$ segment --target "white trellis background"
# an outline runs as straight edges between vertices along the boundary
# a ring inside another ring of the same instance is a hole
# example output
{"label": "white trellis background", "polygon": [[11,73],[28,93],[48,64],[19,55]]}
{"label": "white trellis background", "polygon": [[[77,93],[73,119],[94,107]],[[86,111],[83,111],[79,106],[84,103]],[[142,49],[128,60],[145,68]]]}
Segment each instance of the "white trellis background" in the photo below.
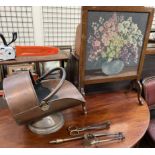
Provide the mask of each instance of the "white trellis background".
{"label": "white trellis background", "polygon": [[[76,28],[79,23],[80,23],[81,11],[81,7],[68,7],[62,6],[64,7],[44,6],[10,6],[0,6],[0,33],[3,33],[7,40],[11,40],[12,34],[12,32],[17,32],[18,34],[18,38],[15,44],[18,45],[44,45],[48,46],[51,45],[57,46],[62,45],[71,45],[74,50],[75,44],[75,40]],[[155,17],[151,28],[155,30]],[[2,44],[1,38],[0,40],[0,44]],[[152,37],[154,37],[154,34],[152,34]]]}
{"label": "white trellis background", "polygon": [[[75,40],[76,28],[78,24],[80,21],[81,11],[81,7],[67,7],[63,6],[63,7],[46,6],[40,7],[42,6],[33,6],[35,7],[27,6],[0,6],[0,33],[3,33],[7,40],[11,40],[12,34],[12,32],[17,32],[18,34],[18,38],[15,44],[18,45],[55,45],[53,46],[62,45],[71,45],[74,49]],[[2,42],[0,39],[0,44],[2,44]]]}

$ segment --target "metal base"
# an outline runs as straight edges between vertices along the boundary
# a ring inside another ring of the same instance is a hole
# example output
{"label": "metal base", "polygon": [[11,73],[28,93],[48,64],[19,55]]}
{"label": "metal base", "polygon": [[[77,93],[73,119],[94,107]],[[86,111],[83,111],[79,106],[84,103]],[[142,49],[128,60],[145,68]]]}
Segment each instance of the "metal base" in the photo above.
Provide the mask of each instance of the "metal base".
{"label": "metal base", "polygon": [[64,125],[64,119],[62,114],[60,113],[56,113],[45,117],[38,121],[32,123],[28,125],[29,129],[34,133],[44,135],[56,132],[57,131]]}

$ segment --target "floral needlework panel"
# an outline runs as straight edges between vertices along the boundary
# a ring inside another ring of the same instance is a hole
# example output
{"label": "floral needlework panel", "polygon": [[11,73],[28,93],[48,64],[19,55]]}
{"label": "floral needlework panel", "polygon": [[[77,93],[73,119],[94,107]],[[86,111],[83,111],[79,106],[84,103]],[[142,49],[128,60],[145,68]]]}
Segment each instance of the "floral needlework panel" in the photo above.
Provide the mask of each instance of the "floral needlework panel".
{"label": "floral needlework panel", "polygon": [[95,70],[101,71],[101,73],[107,75],[111,75],[120,73],[125,70],[131,69],[136,71],[138,66],[143,46],[143,42],[148,18],[148,13],[113,12],[106,12],[90,11],[88,12],[87,35],[86,58],[86,71]]}

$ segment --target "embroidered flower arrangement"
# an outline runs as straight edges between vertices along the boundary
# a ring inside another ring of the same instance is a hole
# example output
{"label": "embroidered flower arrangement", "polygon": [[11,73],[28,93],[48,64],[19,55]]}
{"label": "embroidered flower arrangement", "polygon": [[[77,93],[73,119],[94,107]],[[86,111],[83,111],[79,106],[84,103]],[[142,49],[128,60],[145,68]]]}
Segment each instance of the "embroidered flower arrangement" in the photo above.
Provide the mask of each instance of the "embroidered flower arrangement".
{"label": "embroidered flower arrangement", "polygon": [[117,13],[113,13],[112,17],[105,21],[104,18],[100,17],[98,22],[93,22],[91,26],[92,26],[93,32],[88,38],[88,44],[90,45],[91,49],[88,56],[88,60],[89,62],[98,61],[100,57],[104,59],[103,60],[110,62],[113,60],[118,59],[122,60],[126,65],[130,64],[131,61],[135,63],[136,65],[138,62],[138,48],[142,46],[143,36],[141,31],[135,23],[133,22],[132,17],[127,17],[129,18],[125,19],[124,16],[117,16]]}

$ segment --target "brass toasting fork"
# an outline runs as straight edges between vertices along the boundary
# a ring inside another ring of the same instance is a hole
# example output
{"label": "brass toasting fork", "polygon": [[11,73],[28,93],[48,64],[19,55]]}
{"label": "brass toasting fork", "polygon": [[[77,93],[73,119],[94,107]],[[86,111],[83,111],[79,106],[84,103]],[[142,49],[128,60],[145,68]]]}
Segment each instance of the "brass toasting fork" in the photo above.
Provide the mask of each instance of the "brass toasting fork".
{"label": "brass toasting fork", "polygon": [[[102,132],[104,133],[92,133],[94,134],[90,133],[86,134],[80,136],[70,137],[62,139],[58,139],[50,141],[48,142],[52,144],[57,144],[69,141],[77,140],[84,139],[92,141],[93,138],[103,136],[107,138],[111,138],[110,139],[111,142],[112,138],[116,139],[116,138],[120,139],[120,137],[123,137],[122,140],[124,139],[123,133],[119,132],[115,133],[108,133]],[[94,144],[96,142],[90,142],[90,145]]]}

